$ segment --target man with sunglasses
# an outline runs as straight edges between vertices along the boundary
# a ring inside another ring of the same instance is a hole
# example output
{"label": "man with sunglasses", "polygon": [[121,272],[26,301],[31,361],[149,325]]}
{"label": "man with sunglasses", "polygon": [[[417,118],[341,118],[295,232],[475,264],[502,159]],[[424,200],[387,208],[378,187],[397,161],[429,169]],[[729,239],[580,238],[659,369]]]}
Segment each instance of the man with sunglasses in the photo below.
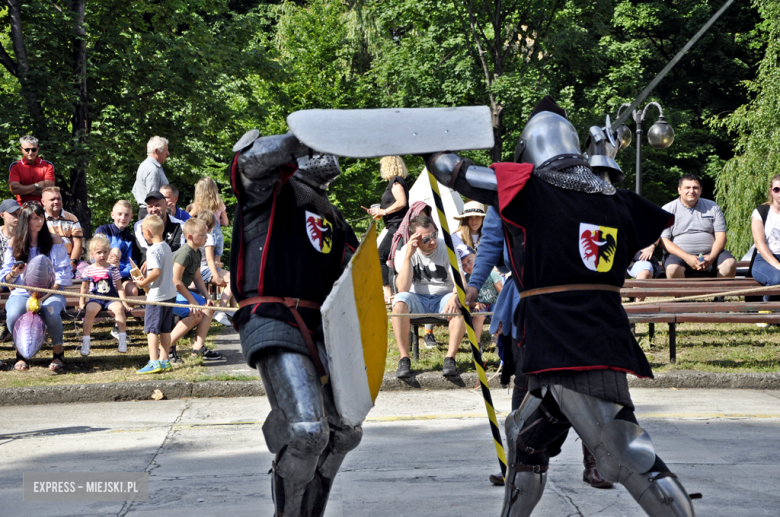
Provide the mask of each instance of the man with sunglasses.
{"label": "man with sunglasses", "polygon": [[700,198],[702,191],[700,178],[694,174],[690,173],[681,177],[678,184],[679,198],[665,205],[663,209],[675,215],[674,224],[665,230],[661,235],[665,251],[663,261],[667,278],[682,278],[687,276],[736,277],[736,260],[730,252],[725,250],[727,229],[724,216],[720,208],[714,201]]}
{"label": "man with sunglasses", "polygon": [[[396,269],[398,273],[396,280],[398,294],[394,297],[393,314],[424,313],[459,313],[459,304],[445,244],[443,240],[438,238],[438,230],[430,217],[422,214],[412,218],[409,226],[410,238],[408,243],[396,253]],[[392,324],[401,356],[396,376],[402,378],[411,376],[411,361],[409,355],[409,339],[410,319],[406,317],[392,317]],[[458,376],[455,358],[460,343],[465,333],[465,324],[462,316],[449,318],[449,344],[442,371],[443,376]]]}
{"label": "man with sunglasses", "polygon": [[16,197],[17,203],[21,204],[28,201],[34,201],[40,203],[43,189],[56,185],[53,164],[39,157],[39,140],[31,135],[24,135],[20,140],[22,159],[13,163],[9,170],[9,186],[11,191]]}

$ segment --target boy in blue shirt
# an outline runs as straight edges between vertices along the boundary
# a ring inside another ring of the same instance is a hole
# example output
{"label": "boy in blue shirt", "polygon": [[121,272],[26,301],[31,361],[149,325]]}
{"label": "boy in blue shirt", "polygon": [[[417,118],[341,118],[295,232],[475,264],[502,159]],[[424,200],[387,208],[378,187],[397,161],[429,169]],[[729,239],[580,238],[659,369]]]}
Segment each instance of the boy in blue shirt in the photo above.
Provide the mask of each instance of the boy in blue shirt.
{"label": "boy in blue shirt", "polygon": [[118,267],[120,272],[124,289],[127,296],[138,296],[138,288],[131,278],[130,273],[131,266],[130,261],[133,245],[135,239],[132,233],[128,228],[133,216],[132,204],[125,200],[119,200],[115,204],[111,212],[113,223],[101,226],[95,230],[95,234],[104,234],[109,240],[111,249],[118,248],[121,252],[121,256]]}

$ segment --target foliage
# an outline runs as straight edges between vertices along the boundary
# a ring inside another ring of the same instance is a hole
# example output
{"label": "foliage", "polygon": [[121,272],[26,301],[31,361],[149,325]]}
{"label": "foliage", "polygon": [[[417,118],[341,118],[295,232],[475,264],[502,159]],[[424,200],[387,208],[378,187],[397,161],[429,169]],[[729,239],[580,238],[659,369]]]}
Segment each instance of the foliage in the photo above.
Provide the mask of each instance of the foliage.
{"label": "foliage", "polygon": [[[165,165],[166,175],[182,190],[181,205],[189,203],[196,179],[207,174],[219,183],[231,213],[235,204],[225,172],[232,145],[244,131],[257,127],[264,135],[286,132],[286,115],[299,109],[489,105],[493,110],[497,149],[465,153],[477,163],[512,159],[515,143],[536,101],[549,93],[565,108],[581,136],[637,95],[722,4],[722,0],[524,0],[475,2],[471,0],[102,0],[85,3],[89,130],[85,138],[71,127],[80,101],[78,81],[74,80],[74,15],[54,2],[21,3],[24,37],[48,132],[45,152],[74,196],[88,193],[94,224],[104,224],[114,199],[129,196],[138,163],[144,158],[146,139],[157,133],[170,139],[172,156]],[[735,3],[646,100],[660,101],[677,137],[672,147],[661,151],[642,145],[644,195],[660,205],[676,197],[676,181],[682,173],[695,172],[705,175],[705,197],[710,197],[716,180],[733,232],[747,219],[727,191],[755,202],[754,184],[728,183],[738,167],[757,169],[751,160],[773,144],[768,129],[760,143],[750,137],[773,125],[746,121],[758,108],[764,88],[776,88],[772,68],[776,56],[770,48],[763,62],[767,41],[777,42],[772,20],[777,2],[756,0],[753,6]],[[378,176],[378,160],[341,160],[342,176],[331,186],[331,198],[350,220],[366,215],[360,207],[377,202],[386,185]],[[17,138],[34,126],[21,81],[6,70],[0,77],[0,144],[9,160],[17,154]],[[636,142],[617,157],[627,176],[623,186],[633,188]],[[0,45],[11,50],[8,9],[1,11]],[[82,193],[70,176],[87,162],[87,182]],[[734,155],[729,131],[739,133],[739,158],[730,162],[722,176],[719,169]],[[405,157],[413,183],[424,165],[419,158]],[[772,102],[767,100],[763,116],[770,118]],[[762,76],[752,83],[760,62]],[[644,128],[656,121],[652,111]]]}
{"label": "foliage", "polygon": [[[169,138],[172,156],[164,166],[169,180],[180,188],[182,204],[187,205],[198,177],[213,176],[226,193],[227,181],[224,171],[232,144],[243,131],[264,114],[264,104],[251,102],[250,76],[255,80],[271,79],[279,72],[267,57],[260,36],[264,29],[262,11],[230,12],[227,0],[136,0],[87,2],[85,19],[89,121],[86,133],[81,139],[73,129],[74,111],[79,103],[78,88],[73,79],[74,14],[52,2],[32,2],[21,4],[23,34],[35,83],[35,93],[41,101],[43,121],[34,121],[29,105],[19,101],[25,87],[6,70],[1,82],[0,101],[3,108],[0,138],[9,162],[18,152],[18,136],[32,130],[43,132],[44,156],[54,163],[67,208],[73,207],[73,198],[88,194],[78,190],[72,175],[86,162],[87,190],[96,225],[111,221],[107,214],[116,199],[129,197],[137,167],[146,155],[146,141],[155,134]],[[83,222],[88,226],[93,221],[88,211]],[[9,30],[8,17],[4,16],[4,32]],[[1,41],[7,46],[7,31]]]}
{"label": "foliage", "polygon": [[750,102],[742,106],[720,124],[737,135],[736,156],[729,160],[718,178],[718,201],[723,209],[729,228],[728,238],[732,246],[739,254],[743,254],[753,243],[750,227],[750,213],[760,204],[766,201],[770,178],[780,171],[780,122],[777,115],[780,111],[780,68],[777,63],[780,56],[780,2],[773,0],[753,0],[764,21],[760,27],[768,44],[756,78],[745,83],[753,97]]}

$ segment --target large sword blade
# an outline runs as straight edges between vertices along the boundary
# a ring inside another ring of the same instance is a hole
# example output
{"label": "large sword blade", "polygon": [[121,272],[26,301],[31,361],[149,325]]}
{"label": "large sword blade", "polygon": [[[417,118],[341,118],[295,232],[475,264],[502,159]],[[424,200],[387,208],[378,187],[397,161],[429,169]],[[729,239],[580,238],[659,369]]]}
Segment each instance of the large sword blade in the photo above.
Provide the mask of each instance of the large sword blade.
{"label": "large sword blade", "polygon": [[701,37],[730,6],[734,0],[728,0],[697,33],[675,56],[638,96],[630,106],[629,108],[623,111],[622,115],[615,120],[608,129],[608,133],[611,133],[611,127],[618,127],[623,124],[638,106],[654,89],[667,74],[680,60],[683,56]]}
{"label": "large sword blade", "polygon": [[447,108],[406,108],[351,110],[308,110],[296,111],[287,117],[288,126],[299,141],[318,152],[346,157],[369,158],[393,155],[425,154],[451,150],[468,150],[493,148],[494,142],[491,111],[485,106]]}

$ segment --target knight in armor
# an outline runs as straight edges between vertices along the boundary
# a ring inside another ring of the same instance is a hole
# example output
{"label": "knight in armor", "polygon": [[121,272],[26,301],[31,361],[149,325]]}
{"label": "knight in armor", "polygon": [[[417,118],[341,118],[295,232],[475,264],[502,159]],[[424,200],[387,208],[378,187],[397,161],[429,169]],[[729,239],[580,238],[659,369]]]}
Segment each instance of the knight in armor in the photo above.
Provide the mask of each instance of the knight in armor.
{"label": "knight in armor", "polygon": [[653,375],[645,356],[632,335],[620,295],[627,265],[636,251],[650,245],[673,220],[673,216],[634,193],[612,186],[624,177],[613,157],[625,142],[623,133],[595,126],[590,130],[587,159],[580,151],[580,139],[564,112],[551,97],[545,97],[535,108],[517,143],[514,163],[497,163],[488,168],[475,166],[452,152],[426,156],[426,165],[439,181],[469,198],[494,207],[502,220],[513,278],[521,295],[513,317],[518,330],[521,360],[516,363],[516,375],[526,375],[529,389],[519,408],[510,413],[505,422],[508,467],[501,517],[529,517],[543,494],[550,457],[557,455],[572,426],[596,458],[599,470],[607,481],[623,484],[647,514],[653,517],[695,517],[690,495],[654,450],[649,434],[637,423],[627,381],[627,373],[650,379]]}
{"label": "knight in armor", "polygon": [[313,154],[291,134],[262,137],[253,129],[234,146],[235,155],[229,169],[232,186],[239,204],[233,227],[234,252],[231,256],[231,284],[240,308],[234,316],[234,325],[239,332],[244,356],[248,364],[259,371],[272,409],[263,427],[266,444],[274,455],[272,493],[277,517],[319,517],[324,514],[329,492],[345,455],[360,443],[363,428],[345,426],[335,408],[332,389],[329,382],[320,308],[358,246],[358,240],[340,212],[328,201],[327,186],[341,173],[335,156]]}

